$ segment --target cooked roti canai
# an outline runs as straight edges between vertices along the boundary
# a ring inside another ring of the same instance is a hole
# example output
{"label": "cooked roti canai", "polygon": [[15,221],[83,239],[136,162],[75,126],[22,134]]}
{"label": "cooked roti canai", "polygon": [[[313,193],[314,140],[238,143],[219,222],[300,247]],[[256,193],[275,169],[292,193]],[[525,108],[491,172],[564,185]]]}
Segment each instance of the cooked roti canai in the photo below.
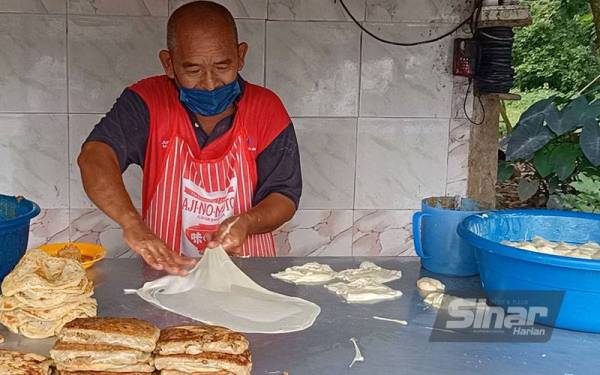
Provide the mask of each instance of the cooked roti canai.
{"label": "cooked roti canai", "polygon": [[2,289],[3,295],[10,296],[15,295],[16,293],[28,290],[40,290],[44,291],[59,290],[67,290],[71,288],[78,288],[82,281],[86,276],[85,271],[78,262],[71,259],[60,258],[51,256],[39,249],[32,249],[27,251],[23,257],[12,271],[4,279],[2,283]]}
{"label": "cooked roti canai", "polygon": [[186,325],[169,327],[162,330],[157,344],[156,353],[161,355],[180,354],[198,354],[204,352],[216,352],[232,354],[241,354],[247,351],[249,347],[249,341],[240,333],[236,332],[224,327],[205,325]]}
{"label": "cooked roti canai", "polygon": [[252,366],[250,351],[237,355],[223,353],[207,352],[193,355],[189,354],[159,355],[155,356],[154,362],[157,369],[162,370],[174,370],[187,373],[202,372],[228,371],[236,375],[250,375]]}
{"label": "cooked roti canai", "polygon": [[48,375],[52,374],[51,367],[52,361],[48,358],[40,355],[29,353],[24,353],[6,350],[0,350],[0,374],[15,375]]}
{"label": "cooked roti canai", "polygon": [[50,355],[55,362],[58,370],[65,371],[102,371],[125,372],[151,372],[155,370],[152,364],[152,354],[148,352],[144,352],[126,347],[114,345],[94,344],[95,345],[66,343],[58,340],[50,351]]}
{"label": "cooked roti canai", "polygon": [[155,348],[160,334],[160,330],[149,322],[134,318],[104,317],[96,317],[92,318],[76,319],[66,324],[58,335],[60,340],[65,343],[82,344],[95,344],[118,345],[146,352],[152,352]]}

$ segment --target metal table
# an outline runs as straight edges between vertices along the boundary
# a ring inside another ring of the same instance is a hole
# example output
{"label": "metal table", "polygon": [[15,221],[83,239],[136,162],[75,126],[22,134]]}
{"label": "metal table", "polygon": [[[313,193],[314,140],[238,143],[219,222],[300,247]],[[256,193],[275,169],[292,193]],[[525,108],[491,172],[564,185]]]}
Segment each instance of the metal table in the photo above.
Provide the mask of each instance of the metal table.
{"label": "metal table", "polygon": [[[548,343],[450,343],[428,342],[436,311],[426,307],[416,290],[415,283],[420,276],[437,276],[452,290],[479,289],[479,278],[446,278],[433,275],[420,268],[418,258],[408,257],[355,258],[347,257],[324,257],[317,260],[339,270],[358,266],[362,260],[372,260],[382,267],[403,270],[403,278],[388,285],[405,293],[399,300],[370,305],[351,305],[340,302],[335,296],[320,286],[294,286],[271,278],[269,274],[289,266],[303,264],[316,258],[235,259],[236,263],[259,284],[273,291],[303,298],[318,304],[323,310],[314,325],[305,331],[278,335],[248,334],[253,355],[254,369],[253,374],[281,374],[286,370],[290,375],[391,374],[464,374],[469,373],[496,374],[596,374],[600,365],[600,334],[589,334],[556,329]],[[138,288],[145,282],[159,277],[161,273],[151,270],[138,259],[106,259],[93,267],[88,273],[95,283],[100,316],[127,316],[143,318],[161,327],[191,321],[178,315],[153,307],[135,295],[123,295],[123,288]],[[36,352],[46,356],[55,339],[31,340],[11,334],[3,328],[0,332],[7,340],[0,348]],[[348,368],[355,354],[350,337],[356,338],[366,360]],[[408,320],[408,326],[371,319],[376,316]]]}

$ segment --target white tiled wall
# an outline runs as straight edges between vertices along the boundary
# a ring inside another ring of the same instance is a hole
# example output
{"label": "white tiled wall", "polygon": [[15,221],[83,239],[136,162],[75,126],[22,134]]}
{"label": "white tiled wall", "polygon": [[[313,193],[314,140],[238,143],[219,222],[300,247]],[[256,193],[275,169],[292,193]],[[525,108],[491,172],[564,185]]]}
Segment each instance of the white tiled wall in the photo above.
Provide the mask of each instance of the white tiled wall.
{"label": "white tiled wall", "polygon": [[[279,94],[293,119],[300,145],[304,187],[300,208],[294,219],[275,232],[279,255],[305,256],[362,255],[412,255],[411,217],[423,196],[465,193],[470,125],[462,112],[467,81],[450,76],[452,37],[425,46],[401,47],[382,44],[360,31],[335,0],[219,0],[237,19],[240,39],[251,45],[242,75],[251,82],[264,84]],[[82,189],[76,158],[84,138],[127,85],[148,75],[161,74],[157,53],[164,45],[167,16],[185,0],[0,0],[0,165],[0,193],[25,195],[45,208],[32,225],[30,245],[70,240],[99,242],[108,248],[112,256],[131,256],[124,245],[118,225],[94,208]],[[364,26],[385,38],[407,41],[429,38],[449,30],[468,15],[472,1],[456,0],[345,0],[350,11]],[[137,207],[140,203],[142,170],[131,167],[125,174],[126,185]]]}

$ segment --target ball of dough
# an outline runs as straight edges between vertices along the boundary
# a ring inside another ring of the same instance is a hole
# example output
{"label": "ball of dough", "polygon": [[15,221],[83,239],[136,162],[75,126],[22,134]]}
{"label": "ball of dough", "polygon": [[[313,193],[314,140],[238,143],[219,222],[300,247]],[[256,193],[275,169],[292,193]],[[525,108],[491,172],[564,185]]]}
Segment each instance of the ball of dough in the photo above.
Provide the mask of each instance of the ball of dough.
{"label": "ball of dough", "polygon": [[423,277],[418,280],[416,284],[418,289],[421,291],[430,293],[433,292],[444,292],[445,288],[445,286],[443,283],[436,279],[427,277]]}
{"label": "ball of dough", "polygon": [[432,306],[436,308],[440,308],[443,302],[445,294],[437,292],[433,292],[428,295],[427,296],[424,300],[425,303]]}

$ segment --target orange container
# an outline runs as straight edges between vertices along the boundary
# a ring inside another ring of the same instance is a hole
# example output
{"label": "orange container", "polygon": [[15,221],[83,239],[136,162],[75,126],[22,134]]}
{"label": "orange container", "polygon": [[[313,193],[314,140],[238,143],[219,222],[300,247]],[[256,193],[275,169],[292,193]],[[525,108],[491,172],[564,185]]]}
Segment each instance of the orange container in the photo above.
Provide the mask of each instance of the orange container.
{"label": "orange container", "polygon": [[78,248],[81,254],[84,259],[81,263],[84,269],[88,269],[94,264],[102,259],[106,256],[106,252],[105,248],[99,245],[94,243],[75,242],[73,243],[52,243],[43,245],[38,247],[47,253],[54,256],[58,255],[59,250],[63,249],[65,247],[70,245]]}

